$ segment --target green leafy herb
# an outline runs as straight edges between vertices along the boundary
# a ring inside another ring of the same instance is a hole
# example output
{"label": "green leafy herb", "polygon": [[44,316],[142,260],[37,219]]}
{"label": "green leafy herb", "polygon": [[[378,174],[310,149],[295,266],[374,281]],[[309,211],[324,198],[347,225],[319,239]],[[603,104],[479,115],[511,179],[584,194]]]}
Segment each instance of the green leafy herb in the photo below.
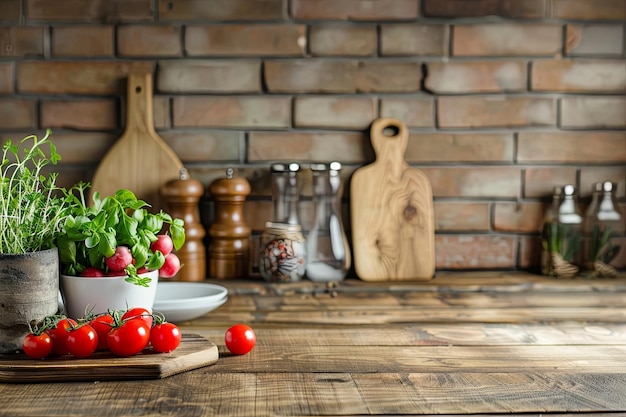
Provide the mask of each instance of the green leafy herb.
{"label": "green leafy herb", "polygon": [[49,137],[51,132],[47,130],[45,136],[41,139],[34,135],[26,136],[17,143],[7,140],[2,149],[0,193],[0,254],[20,254],[53,248],[62,222],[66,214],[69,201],[64,190],[56,185],[57,173],[51,173],[46,177],[43,173],[47,165],[55,165],[61,159]]}

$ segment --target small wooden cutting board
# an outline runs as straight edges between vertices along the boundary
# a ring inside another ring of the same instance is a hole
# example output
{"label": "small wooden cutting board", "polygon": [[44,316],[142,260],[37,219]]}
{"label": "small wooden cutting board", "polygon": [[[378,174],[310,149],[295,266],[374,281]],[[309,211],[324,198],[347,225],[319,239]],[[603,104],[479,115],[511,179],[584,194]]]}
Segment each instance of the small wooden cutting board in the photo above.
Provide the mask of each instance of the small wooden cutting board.
{"label": "small wooden cutting board", "polygon": [[156,379],[163,378],[187,371],[216,363],[219,357],[218,349],[216,345],[203,337],[193,334],[184,334],[181,343],[177,349],[170,353],[160,353],[147,349],[137,355],[125,358],[116,356],[109,351],[97,352],[92,356],[84,359],[77,359],[70,356],[64,356],[52,357],[41,360],[31,359],[20,353],[10,354],[0,354],[0,383],[89,381]]}
{"label": "small wooden cutting board", "polygon": [[354,261],[356,273],[362,280],[369,281],[400,280],[430,280],[435,274],[434,215],[432,191],[430,181],[422,171],[409,167],[404,158],[408,142],[409,131],[405,124],[398,120],[389,118],[381,118],[373,122],[370,132],[371,140],[376,156],[375,162],[356,170],[351,178],[351,218]]}
{"label": "small wooden cutting board", "polygon": [[142,74],[129,74],[127,85],[127,100],[126,129],[121,137],[106,154],[99,165],[92,180],[91,192],[99,192],[102,197],[112,195],[119,189],[123,188],[131,190],[139,198],[150,204],[155,212],[165,208],[160,196],[159,188],[167,182],[178,178],[183,165],[179,158],[154,129],[153,115],[152,76],[149,72]]}

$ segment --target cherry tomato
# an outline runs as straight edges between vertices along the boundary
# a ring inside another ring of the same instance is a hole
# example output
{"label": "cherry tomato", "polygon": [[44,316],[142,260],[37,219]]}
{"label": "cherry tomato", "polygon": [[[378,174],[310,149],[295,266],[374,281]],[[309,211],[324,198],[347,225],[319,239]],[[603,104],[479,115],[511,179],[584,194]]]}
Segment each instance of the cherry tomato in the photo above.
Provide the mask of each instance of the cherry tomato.
{"label": "cherry tomato", "polygon": [[66,343],[66,339],[68,331],[77,326],[77,322],[70,318],[64,318],[59,320],[54,328],[46,331],[50,336],[52,340],[53,347],[52,348],[52,353],[62,355],[69,353]]}
{"label": "cherry tomato", "polygon": [[150,330],[150,343],[155,351],[164,353],[172,351],[178,347],[181,341],[182,335],[179,328],[175,324],[166,322],[165,323],[157,324]]}
{"label": "cherry tomato", "polygon": [[72,355],[78,358],[85,358],[90,356],[95,352],[98,345],[98,334],[89,324],[85,324],[71,330],[67,333],[66,342],[67,348]]}
{"label": "cherry tomato", "polygon": [[97,350],[107,350],[107,343],[106,341],[107,335],[112,328],[114,320],[112,315],[107,313],[96,317],[91,320],[89,324],[96,332],[98,336],[98,343]]}
{"label": "cherry tomato", "polygon": [[50,335],[44,332],[45,333],[38,334],[30,333],[26,335],[23,341],[22,347],[25,354],[29,357],[33,359],[42,359],[48,356],[52,351],[53,344]]}
{"label": "cherry tomato", "polygon": [[242,355],[251,351],[255,345],[256,341],[256,335],[252,328],[244,324],[236,324],[228,329],[225,334],[225,342],[226,346],[233,354]]}
{"label": "cherry tomato", "polygon": [[141,307],[135,307],[126,311],[122,316],[122,320],[139,319],[143,320],[147,325],[149,329],[153,322],[152,315],[149,310]]}
{"label": "cherry tomato", "polygon": [[150,338],[150,328],[143,320],[132,319],[123,322],[118,327],[114,327],[107,335],[107,346],[110,351],[119,356],[125,357],[134,355],[142,351],[148,345]]}

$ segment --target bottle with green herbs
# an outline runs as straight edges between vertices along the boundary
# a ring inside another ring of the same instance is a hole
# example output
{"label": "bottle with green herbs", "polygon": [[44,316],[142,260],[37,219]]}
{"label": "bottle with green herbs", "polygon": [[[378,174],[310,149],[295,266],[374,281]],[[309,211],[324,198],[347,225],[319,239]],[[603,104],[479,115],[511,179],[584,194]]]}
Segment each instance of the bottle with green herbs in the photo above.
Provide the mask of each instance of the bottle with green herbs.
{"label": "bottle with green herbs", "polygon": [[542,244],[541,267],[541,274],[548,276],[553,276],[553,271],[551,257],[551,251],[553,240],[557,235],[553,236],[552,232],[556,233],[558,221],[558,211],[562,198],[563,188],[560,186],[556,186],[553,192],[552,201],[545,214],[543,230],[542,231]]}
{"label": "bottle with green herbs", "polygon": [[616,201],[616,184],[609,181],[594,183],[591,203],[585,214],[583,229],[584,233],[583,252],[583,267],[586,276],[595,277],[616,277],[618,273],[611,263],[620,251],[620,247],[614,243],[615,236],[623,234],[623,219]]}

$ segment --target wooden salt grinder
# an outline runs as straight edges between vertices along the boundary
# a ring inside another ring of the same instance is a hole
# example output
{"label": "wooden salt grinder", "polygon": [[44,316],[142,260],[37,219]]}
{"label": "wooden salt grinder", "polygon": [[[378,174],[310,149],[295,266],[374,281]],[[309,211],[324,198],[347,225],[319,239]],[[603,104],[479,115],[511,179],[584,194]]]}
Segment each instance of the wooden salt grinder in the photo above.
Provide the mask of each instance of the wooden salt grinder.
{"label": "wooden salt grinder", "polygon": [[187,170],[182,168],[178,179],[167,182],[161,189],[161,195],[166,204],[168,213],[174,218],[183,218],[186,237],[185,243],[176,253],[180,259],[183,266],[174,279],[182,281],[202,281],[206,279],[206,250],[203,242],[206,232],[200,221],[198,203],[205,190],[200,182],[189,177]]}
{"label": "wooden salt grinder", "polygon": [[244,220],[243,211],[244,203],[251,190],[250,185],[246,179],[233,177],[233,168],[227,168],[226,177],[215,181],[209,186],[209,191],[215,200],[215,220],[209,230],[211,241],[209,248],[209,276],[221,279],[248,277],[249,272],[249,242],[251,230]]}

